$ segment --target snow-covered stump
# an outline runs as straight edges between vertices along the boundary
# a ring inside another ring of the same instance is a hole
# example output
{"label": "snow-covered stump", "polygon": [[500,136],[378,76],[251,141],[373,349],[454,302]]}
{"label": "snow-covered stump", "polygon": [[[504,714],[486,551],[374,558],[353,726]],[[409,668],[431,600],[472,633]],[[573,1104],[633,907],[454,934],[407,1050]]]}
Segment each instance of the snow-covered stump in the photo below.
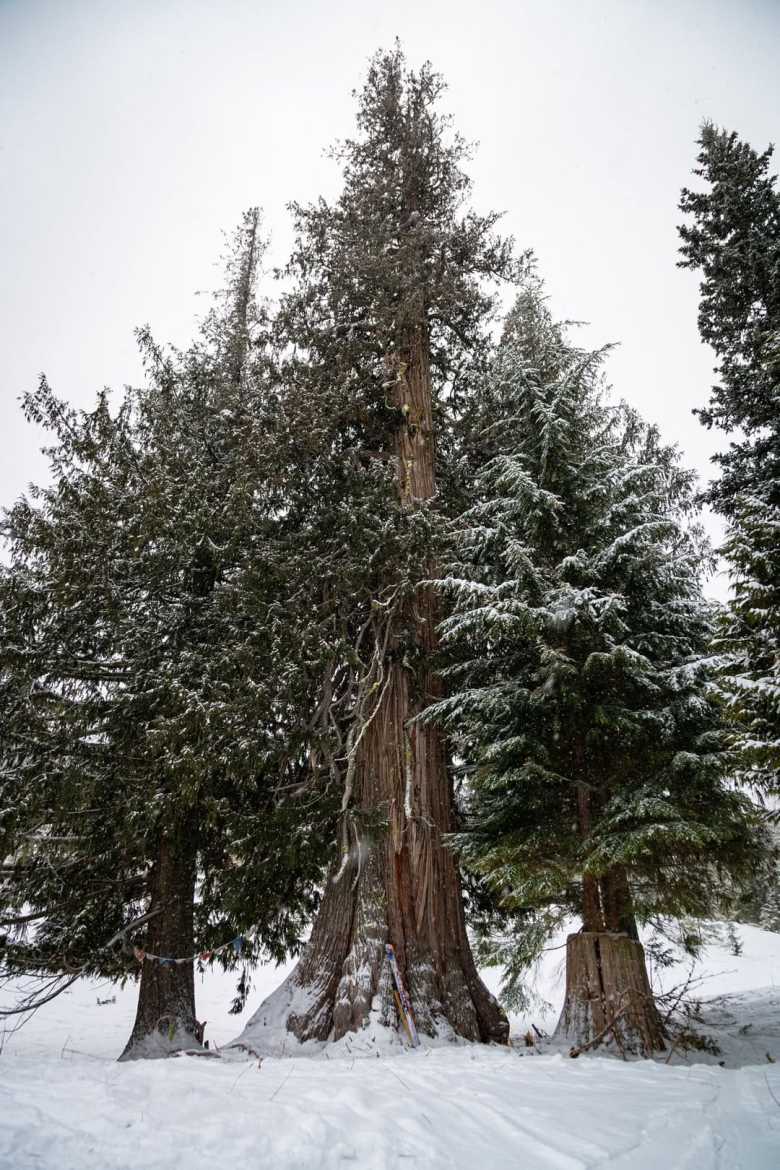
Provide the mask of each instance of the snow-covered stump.
{"label": "snow-covered stump", "polygon": [[647,1056],[665,1049],[665,1034],[649,982],[642,944],[624,934],[597,932],[583,932],[568,936],[566,955],[566,995],[554,1037],[572,1044],[572,1053],[601,1044],[612,1045],[622,1052]]}

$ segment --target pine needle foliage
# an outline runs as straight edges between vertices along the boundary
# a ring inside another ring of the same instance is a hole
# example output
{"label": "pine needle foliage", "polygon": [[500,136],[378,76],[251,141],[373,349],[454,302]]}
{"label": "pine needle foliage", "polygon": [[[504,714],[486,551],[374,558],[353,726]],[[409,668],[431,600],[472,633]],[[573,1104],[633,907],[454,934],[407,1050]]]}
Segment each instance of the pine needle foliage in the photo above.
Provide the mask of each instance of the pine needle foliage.
{"label": "pine needle foliage", "polygon": [[730,439],[728,447],[713,458],[721,473],[709,486],[707,497],[728,522],[723,552],[730,563],[733,594],[721,635],[725,661],[724,685],[737,731],[736,742],[742,750],[742,779],[761,792],[777,794],[780,771],[780,196],[771,167],[773,147],[759,153],[733,133],[706,122],[701,129],[695,174],[701,181],[699,190],[683,189],[680,208],[689,219],[680,227],[682,266],[700,273],[699,331],[716,355],[718,383],[713,387],[709,403],[698,412],[704,425],[722,430]]}
{"label": "pine needle foliage", "polygon": [[529,280],[510,314],[487,380],[471,433],[481,435],[481,462],[474,486],[476,502],[455,522],[459,556],[438,584],[454,607],[442,626],[451,695],[428,709],[426,718],[440,720],[458,744],[465,820],[454,841],[465,866],[482,877],[497,904],[517,927],[492,949],[486,931],[484,956],[507,964],[516,992],[523,971],[564,916],[583,914],[583,882],[588,877],[601,884],[602,923],[610,927],[605,882],[616,875],[628,882],[621,928],[632,929],[632,917],[710,914],[720,899],[726,874],[743,874],[751,853],[751,806],[729,783],[721,706],[712,686],[706,657],[714,625],[699,582],[711,556],[694,512],[694,476],[681,465],[676,451],[624,404],[613,404],[605,392],[601,367],[604,351],[589,352],[572,345],[565,327],[551,319],[539,281]]}
{"label": "pine needle foliage", "polygon": [[[158,347],[147,328],[137,334],[147,373],[143,388],[128,388],[115,406],[105,391],[92,410],[76,410],[57,398],[44,377],[24,402],[25,415],[49,434],[49,486],[31,488],[4,518],[11,563],[0,574],[0,760],[0,853],[7,860],[2,887],[4,963],[13,968],[121,974],[137,969],[126,948],[106,955],[101,943],[148,909],[148,879],[162,838],[179,842],[198,874],[193,947],[201,951],[256,927],[256,946],[246,943],[244,960],[264,951],[280,957],[297,944],[303,920],[316,904],[322,840],[309,832],[313,806],[292,798],[306,771],[297,732],[301,694],[307,694],[306,665],[296,666],[302,639],[278,603],[288,568],[285,501],[273,437],[279,426],[266,311],[256,298],[254,281],[264,248],[258,211],[251,210],[230,242],[225,289],[203,321],[197,341],[184,352]],[[326,820],[321,796],[315,815]]]}

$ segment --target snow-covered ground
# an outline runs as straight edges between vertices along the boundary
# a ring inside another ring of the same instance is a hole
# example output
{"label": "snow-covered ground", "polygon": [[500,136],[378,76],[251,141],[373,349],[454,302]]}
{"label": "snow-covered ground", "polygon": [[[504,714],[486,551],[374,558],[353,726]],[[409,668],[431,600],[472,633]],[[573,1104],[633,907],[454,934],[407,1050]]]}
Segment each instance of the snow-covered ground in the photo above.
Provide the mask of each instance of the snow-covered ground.
{"label": "snow-covered ground", "polygon": [[[541,1053],[518,1046],[507,1049],[462,1045],[431,1047],[365,1059],[365,1038],[355,1038],[353,1051],[263,1060],[184,1058],[118,1065],[116,1061],[132,1022],[135,991],[84,981],[43,1009],[15,1034],[5,1036],[0,1063],[0,1167],[4,1170],[154,1170],[239,1165],[284,1170],[329,1170],[350,1165],[366,1170],[476,1170],[774,1170],[780,1169],[780,936],[741,926],[742,955],[713,945],[700,967],[701,1028],[722,1048],[719,1054],[674,1055],[672,1064]],[[221,1046],[241,1030],[242,1020],[226,1013],[234,991],[232,978],[209,973],[198,986],[198,1009],[213,1045]],[[512,1021],[517,1036],[533,1021],[548,1031],[561,998],[561,951],[552,951],[541,966],[540,993],[555,1005],[552,1012]],[[284,977],[286,967],[259,971],[245,1016]],[[680,981],[685,971],[664,972],[666,985]]]}

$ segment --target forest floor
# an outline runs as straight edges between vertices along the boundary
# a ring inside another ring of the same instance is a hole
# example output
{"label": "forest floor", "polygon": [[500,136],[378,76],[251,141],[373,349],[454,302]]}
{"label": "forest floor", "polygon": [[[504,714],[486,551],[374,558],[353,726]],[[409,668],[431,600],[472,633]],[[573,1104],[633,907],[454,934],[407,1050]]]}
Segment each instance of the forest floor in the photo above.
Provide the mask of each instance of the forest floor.
{"label": "forest floor", "polygon": [[[392,1170],[697,1170],[777,1170],[780,1165],[780,935],[739,926],[740,955],[719,944],[711,945],[698,968],[696,1027],[717,1045],[719,1052],[674,1052],[670,1063],[585,1056],[575,1060],[549,1046],[526,1049],[521,1038],[531,1023],[551,1032],[562,993],[560,949],[546,955],[539,972],[538,989],[551,1006],[513,1020],[513,1045],[506,1048],[446,1044],[410,1051],[398,1046],[374,1049],[365,1033],[353,1040],[351,1047],[324,1048],[314,1055],[253,1060],[189,1058],[116,1064],[132,1023],[135,988],[84,981],[42,1009],[14,1034],[0,1032],[0,1167],[4,1170],[156,1170],[234,1165],[286,1170]],[[211,973],[198,980],[198,1008],[213,1048],[221,1046],[241,1031],[241,1018],[228,1015],[236,977]],[[282,978],[287,968],[262,968],[256,975],[245,1017]],[[683,964],[662,973],[666,987],[684,981],[688,968]]]}

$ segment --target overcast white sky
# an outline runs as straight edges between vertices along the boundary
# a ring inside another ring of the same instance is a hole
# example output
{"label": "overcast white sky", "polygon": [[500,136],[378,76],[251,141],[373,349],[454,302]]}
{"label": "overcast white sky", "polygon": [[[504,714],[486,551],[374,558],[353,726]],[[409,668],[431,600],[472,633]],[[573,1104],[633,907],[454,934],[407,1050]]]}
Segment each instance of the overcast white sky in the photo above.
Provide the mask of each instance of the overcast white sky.
{"label": "overcast white sky", "polygon": [[505,229],[536,252],[557,314],[591,322],[582,340],[621,342],[608,367],[615,389],[661,426],[705,477],[718,437],[702,429],[690,412],[707,398],[712,362],[696,331],[697,278],[675,267],[678,189],[689,180],[699,122],[709,116],[761,148],[778,136],[780,0],[399,0],[383,6],[357,0],[0,0],[0,504],[8,504],[31,481],[45,476],[39,435],[23,421],[17,399],[44,370],[58,393],[85,407],[104,384],[119,387],[141,377],[131,330],[148,321],[159,339],[185,343],[203,303],[194,294],[213,285],[222,229],[231,229],[246,206],[262,204],[273,239],[272,260],[282,261],[290,237],[285,202],[335,194],[339,177],[322,149],[352,129],[352,88],[359,86],[369,54],[400,36],[412,65],[429,57],[449,82],[448,106],[465,136],[481,142],[472,170],[477,207],[505,210]]}

